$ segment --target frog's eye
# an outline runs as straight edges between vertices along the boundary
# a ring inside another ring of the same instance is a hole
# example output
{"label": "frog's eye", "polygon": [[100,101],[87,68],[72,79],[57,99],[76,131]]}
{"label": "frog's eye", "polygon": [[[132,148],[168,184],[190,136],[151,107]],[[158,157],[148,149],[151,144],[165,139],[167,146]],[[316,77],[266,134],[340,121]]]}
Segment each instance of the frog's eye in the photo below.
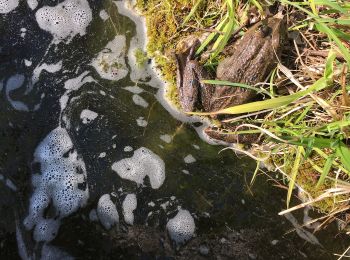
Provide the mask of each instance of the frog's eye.
{"label": "frog's eye", "polygon": [[261,24],[258,29],[260,29],[258,30],[262,33],[263,37],[265,37],[269,35],[270,35],[270,34],[272,30],[272,28],[267,25],[263,24]]}

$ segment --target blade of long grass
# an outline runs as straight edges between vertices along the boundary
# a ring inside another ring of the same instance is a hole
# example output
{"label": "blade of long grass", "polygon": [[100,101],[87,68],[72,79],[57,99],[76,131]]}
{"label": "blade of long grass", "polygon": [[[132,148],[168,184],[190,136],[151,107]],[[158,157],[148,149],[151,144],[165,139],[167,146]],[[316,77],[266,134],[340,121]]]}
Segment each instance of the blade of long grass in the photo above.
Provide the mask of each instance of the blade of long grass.
{"label": "blade of long grass", "polygon": [[316,185],[316,188],[323,184],[326,177],[329,173],[332,166],[333,162],[335,158],[335,156],[336,155],[332,154],[330,155],[329,155],[324,165],[322,172],[318,181]]}
{"label": "blade of long grass", "polygon": [[283,96],[266,100],[253,102],[241,105],[231,107],[214,112],[203,113],[199,112],[188,112],[188,114],[201,115],[229,114],[237,114],[253,112],[267,109],[271,109],[276,108],[287,105],[308,94],[315,90],[320,89],[318,88],[323,88],[326,80],[323,78],[321,78],[310,87],[306,90],[300,91],[294,94],[286,96]]}
{"label": "blade of long grass", "polygon": [[[208,37],[203,42],[199,47],[196,52],[195,55],[199,55],[211,42],[213,39],[219,35],[219,33],[215,32],[211,32]],[[226,14],[223,19],[217,26],[215,29],[218,31],[221,31],[224,27],[228,21],[228,15]]]}
{"label": "blade of long grass", "polygon": [[197,10],[200,5],[200,4],[202,1],[203,0],[198,0],[194,6],[192,8],[190,12],[185,18],[182,24],[181,23],[181,27],[182,27],[190,20]]}
{"label": "blade of long grass", "polygon": [[301,146],[299,146],[297,150],[293,167],[291,171],[291,172],[288,189],[287,198],[287,207],[288,209],[289,205],[293,189],[295,185],[296,178],[298,171],[302,155],[303,147]]}

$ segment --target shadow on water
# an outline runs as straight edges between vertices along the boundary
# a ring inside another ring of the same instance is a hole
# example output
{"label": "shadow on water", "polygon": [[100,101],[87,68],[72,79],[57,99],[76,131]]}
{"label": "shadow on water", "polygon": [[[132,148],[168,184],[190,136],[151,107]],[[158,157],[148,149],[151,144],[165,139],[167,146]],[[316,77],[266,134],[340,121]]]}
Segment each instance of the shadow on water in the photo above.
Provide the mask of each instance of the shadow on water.
{"label": "shadow on water", "polygon": [[[41,1],[33,12],[23,0],[14,11],[7,14],[0,14],[0,85],[1,93],[0,110],[0,244],[0,259],[18,259],[18,234],[22,234],[25,248],[38,259],[41,251],[46,245],[53,246],[50,252],[59,256],[58,250],[64,250],[68,254],[79,259],[154,259],[214,259],[333,259],[333,252],[342,252],[350,241],[333,228],[315,234],[321,245],[313,245],[299,237],[290,222],[276,214],[285,206],[285,191],[272,187],[271,182],[264,176],[260,176],[251,188],[249,183],[255,168],[254,162],[247,158],[239,158],[228,150],[220,152],[222,147],[209,145],[199,138],[191,123],[184,123],[174,118],[161,104],[156,96],[158,89],[148,81],[152,76],[137,80],[132,79],[131,72],[136,68],[132,64],[130,55],[123,57],[129,73],[116,81],[103,78],[90,63],[103,51],[110,54],[103,48],[118,35],[126,36],[125,55],[137,31],[134,21],[118,13],[118,8],[112,1],[89,1],[93,16],[85,35],[77,35],[69,41],[53,42],[51,34],[40,29],[35,18],[35,12],[46,5],[55,6],[57,1]],[[41,167],[33,163],[34,153],[39,143],[59,125],[67,130],[75,148],[85,163],[87,178],[81,189],[89,189],[89,198],[86,206],[61,220],[61,226],[55,239],[46,244],[32,240],[32,232],[25,229],[22,223],[28,212],[30,198],[33,193],[31,175]],[[119,177],[111,167],[113,163],[132,156],[139,147],[146,147],[161,158],[165,164],[165,180],[159,189],[152,189],[150,179],[146,177],[143,186]],[[174,217],[180,208],[188,210],[194,219],[196,227],[195,236],[183,246],[177,248],[167,234],[166,223]],[[110,194],[119,211],[120,225],[107,231],[99,222],[93,222],[89,216],[103,194]],[[137,204],[133,226],[127,225],[123,219],[122,203],[126,195],[131,193],[136,194]],[[62,62],[62,68],[53,72],[42,70],[37,81],[33,81],[34,69],[43,64],[56,64]],[[10,79],[15,75],[24,75],[23,85],[8,91]],[[70,89],[65,88],[65,82],[76,78],[84,76]],[[83,110],[93,111],[95,116],[87,119],[82,117]],[[109,16],[105,21],[99,13],[104,9]],[[301,226],[303,214],[295,215]],[[67,97],[66,106],[62,105],[62,97]],[[89,77],[94,80],[82,82]],[[129,89],[124,87],[139,86]]]}

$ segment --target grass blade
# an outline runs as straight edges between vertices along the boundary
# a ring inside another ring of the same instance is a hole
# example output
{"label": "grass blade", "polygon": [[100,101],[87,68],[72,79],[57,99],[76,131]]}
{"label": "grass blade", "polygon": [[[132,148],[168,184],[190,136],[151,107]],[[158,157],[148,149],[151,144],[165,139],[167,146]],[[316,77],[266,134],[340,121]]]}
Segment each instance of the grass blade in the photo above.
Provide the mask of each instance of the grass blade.
{"label": "grass blade", "polygon": [[294,164],[292,169],[290,178],[289,183],[287,197],[287,207],[288,209],[289,205],[293,189],[295,185],[295,182],[299,167],[302,155],[302,151],[304,150],[302,146],[299,146],[297,150],[297,151]]}

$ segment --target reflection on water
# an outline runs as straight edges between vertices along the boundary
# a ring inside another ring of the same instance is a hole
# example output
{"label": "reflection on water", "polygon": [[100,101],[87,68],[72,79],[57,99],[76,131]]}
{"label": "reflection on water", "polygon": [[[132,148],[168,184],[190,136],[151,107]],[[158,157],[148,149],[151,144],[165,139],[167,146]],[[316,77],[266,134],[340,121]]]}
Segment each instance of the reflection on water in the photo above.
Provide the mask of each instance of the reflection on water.
{"label": "reflection on water", "polygon": [[[184,116],[167,105],[163,98],[164,86],[149,64],[140,65],[134,53],[145,48],[145,31],[141,18],[128,10],[124,1],[67,0],[63,1],[0,1],[0,73],[1,106],[0,121],[0,150],[2,155],[0,161],[0,222],[1,256],[8,258],[29,258],[57,259],[74,257],[79,258],[171,257],[188,259],[204,257],[230,259],[313,258],[318,259],[330,257],[329,249],[339,252],[347,243],[339,237],[331,243],[332,235],[326,234],[315,237],[311,231],[298,225],[298,218],[289,216],[298,232],[287,232],[293,226],[277,216],[278,210],[284,206],[283,193],[271,187],[262,176],[252,189],[248,186],[255,164],[246,158],[238,158],[228,151],[219,152],[221,147],[208,145],[199,136],[203,122],[188,117],[184,124]],[[299,239],[300,232],[316,241],[324,246],[316,246]]]}

